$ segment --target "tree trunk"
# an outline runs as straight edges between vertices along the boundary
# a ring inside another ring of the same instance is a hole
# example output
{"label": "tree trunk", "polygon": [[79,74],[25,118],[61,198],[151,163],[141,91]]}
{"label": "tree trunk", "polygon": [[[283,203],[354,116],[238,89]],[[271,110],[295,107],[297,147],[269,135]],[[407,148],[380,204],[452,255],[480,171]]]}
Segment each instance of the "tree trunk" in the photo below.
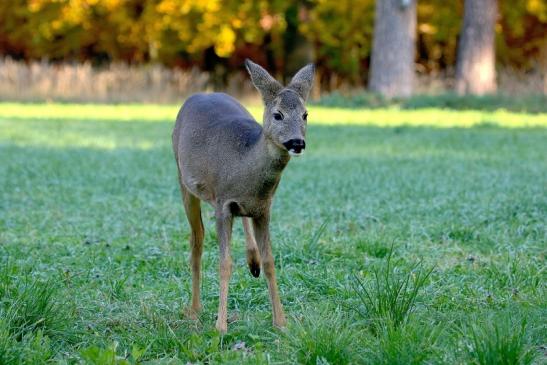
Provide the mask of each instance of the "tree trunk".
{"label": "tree trunk", "polygon": [[456,70],[456,91],[460,94],[475,94],[479,95],[496,92],[495,51],[495,28],[497,13],[497,0],[465,0],[463,24],[459,42]]}
{"label": "tree trunk", "polygon": [[313,45],[298,29],[299,25],[309,21],[309,6],[311,6],[308,2],[300,0],[295,2],[286,10],[285,17],[287,24],[284,34],[284,82],[288,83],[294,74],[306,64],[313,62],[314,58]]}
{"label": "tree trunk", "polygon": [[416,32],[416,0],[376,0],[376,7],[371,64],[371,75],[369,85],[370,90],[388,97],[409,97],[413,91],[415,71],[414,65]]}

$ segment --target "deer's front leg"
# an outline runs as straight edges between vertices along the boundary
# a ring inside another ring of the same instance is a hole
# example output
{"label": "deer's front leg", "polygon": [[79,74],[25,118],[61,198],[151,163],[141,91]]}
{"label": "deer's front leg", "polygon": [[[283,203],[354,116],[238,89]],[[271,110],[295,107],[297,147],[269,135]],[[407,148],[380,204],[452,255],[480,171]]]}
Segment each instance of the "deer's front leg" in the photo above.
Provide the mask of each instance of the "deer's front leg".
{"label": "deer's front leg", "polygon": [[226,211],[219,207],[216,213],[216,225],[220,251],[219,267],[220,279],[220,289],[218,313],[216,325],[217,330],[222,333],[227,333],[227,310],[228,288],[232,267],[230,252],[230,244],[233,218],[231,213]]}
{"label": "deer's front leg", "polygon": [[265,215],[265,216],[253,219],[253,226],[262,262],[262,267],[267,280],[270,298],[272,306],[273,324],[277,327],[284,327],[286,324],[286,320],[281,302],[279,297],[275,273],[274,257],[272,255],[269,232],[269,215]]}

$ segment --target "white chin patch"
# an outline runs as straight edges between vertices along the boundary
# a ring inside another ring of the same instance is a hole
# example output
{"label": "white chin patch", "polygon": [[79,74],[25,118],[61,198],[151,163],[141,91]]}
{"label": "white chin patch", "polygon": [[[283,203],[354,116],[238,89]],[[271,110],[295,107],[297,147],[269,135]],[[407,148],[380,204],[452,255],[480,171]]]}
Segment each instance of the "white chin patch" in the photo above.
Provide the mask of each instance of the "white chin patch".
{"label": "white chin patch", "polygon": [[301,151],[297,153],[294,149],[291,149],[287,152],[289,152],[290,156],[297,156],[295,157],[301,156],[304,152],[304,150],[301,150]]}

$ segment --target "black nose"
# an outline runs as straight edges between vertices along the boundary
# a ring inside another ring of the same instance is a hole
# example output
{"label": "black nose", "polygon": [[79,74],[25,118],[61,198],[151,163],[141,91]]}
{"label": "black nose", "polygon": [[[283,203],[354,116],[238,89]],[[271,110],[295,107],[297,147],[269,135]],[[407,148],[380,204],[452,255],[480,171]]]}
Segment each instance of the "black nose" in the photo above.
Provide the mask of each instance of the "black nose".
{"label": "black nose", "polygon": [[305,148],[305,141],[302,139],[292,139],[282,144],[289,151],[293,150],[292,151],[298,154],[302,152]]}

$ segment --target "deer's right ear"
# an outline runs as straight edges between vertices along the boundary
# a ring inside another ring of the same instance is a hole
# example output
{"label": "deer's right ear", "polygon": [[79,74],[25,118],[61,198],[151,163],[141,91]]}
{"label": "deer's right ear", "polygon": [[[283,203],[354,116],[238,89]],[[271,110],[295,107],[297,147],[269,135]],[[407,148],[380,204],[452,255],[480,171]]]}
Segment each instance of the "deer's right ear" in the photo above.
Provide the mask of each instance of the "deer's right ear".
{"label": "deer's right ear", "polygon": [[288,88],[295,90],[304,100],[307,100],[310,91],[313,85],[315,66],[312,64],[308,64],[298,71],[294,76],[288,86]]}
{"label": "deer's right ear", "polygon": [[282,88],[282,85],[276,80],[263,68],[257,64],[253,62],[246,58],[245,63],[246,68],[250,75],[253,84],[258,90],[261,93],[264,103],[267,104],[274,100],[277,95]]}

